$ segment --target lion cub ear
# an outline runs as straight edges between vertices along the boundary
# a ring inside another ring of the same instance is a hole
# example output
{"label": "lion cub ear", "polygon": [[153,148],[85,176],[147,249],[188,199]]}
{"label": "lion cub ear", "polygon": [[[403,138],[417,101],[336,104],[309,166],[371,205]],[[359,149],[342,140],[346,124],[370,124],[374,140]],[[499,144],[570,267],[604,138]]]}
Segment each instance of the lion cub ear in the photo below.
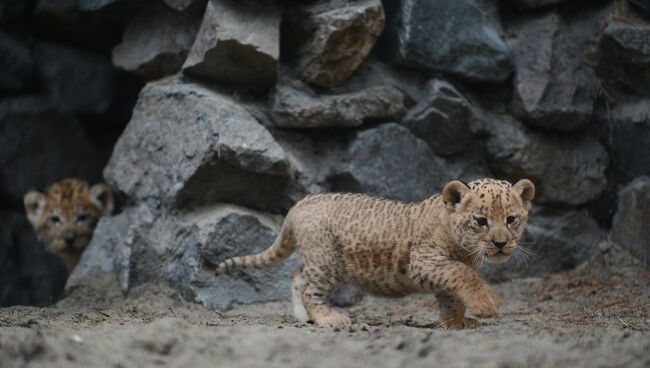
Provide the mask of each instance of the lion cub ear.
{"label": "lion cub ear", "polygon": [[446,184],[443,190],[442,194],[442,198],[444,202],[445,206],[449,212],[453,212],[458,204],[461,203],[467,194],[471,193],[471,189],[466,184],[462,182],[457,180],[453,180]]}
{"label": "lion cub ear", "polygon": [[24,205],[28,219],[33,226],[36,227],[41,217],[42,217],[45,205],[45,196],[41,193],[37,191],[30,191],[24,195]]}
{"label": "lion cub ear", "polygon": [[112,191],[107,185],[99,183],[94,185],[90,188],[90,198],[93,203],[99,207],[104,217],[112,214],[114,204]]}
{"label": "lion cub ear", "polygon": [[535,198],[535,186],[530,180],[526,179],[522,179],[513,185],[513,189],[522,199],[524,203],[528,206],[530,206],[531,201]]}

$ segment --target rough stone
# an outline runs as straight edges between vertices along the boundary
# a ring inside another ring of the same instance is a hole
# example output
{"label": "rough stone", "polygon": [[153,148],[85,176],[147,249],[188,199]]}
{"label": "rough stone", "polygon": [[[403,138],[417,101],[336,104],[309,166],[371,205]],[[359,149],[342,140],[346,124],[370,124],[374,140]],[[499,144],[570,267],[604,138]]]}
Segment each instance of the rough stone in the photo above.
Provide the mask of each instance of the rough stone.
{"label": "rough stone", "polygon": [[573,210],[562,210],[536,206],[531,213],[528,224],[520,244],[528,250],[528,254],[523,255],[526,259],[516,256],[503,265],[491,265],[482,271],[492,279],[501,281],[518,277],[529,277],[564,271],[572,269],[588,259],[595,252],[602,233],[595,220],[581,212]]}
{"label": "rough stone", "polygon": [[0,31],[0,93],[15,93],[23,90],[31,84],[33,75],[34,61],[28,45]]}
{"label": "rough stone", "polygon": [[290,175],[285,153],[265,128],[243,107],[227,96],[194,84],[184,84],[175,79],[148,84],[142,91],[131,120],[116,145],[112,156],[104,172],[105,177],[111,185],[132,199],[142,200],[151,199],[183,206],[217,201],[238,203],[258,208],[277,210],[291,205],[282,192]]}
{"label": "rough stone", "polygon": [[36,44],[34,52],[34,59],[36,63],[36,74],[43,85],[46,93],[59,113],[66,114],[84,113],[89,114],[100,114],[106,112],[111,103],[113,94],[113,70],[111,64],[100,55],[93,52],[82,51],[58,44],[44,43]]}
{"label": "rough stone", "polygon": [[290,21],[298,24],[288,25],[295,32],[304,32],[310,35],[295,51],[298,56],[295,62],[297,71],[301,78],[310,83],[324,87],[331,87],[343,84],[362,62],[371,50],[384,27],[384,16],[383,7],[380,0],[363,0],[347,1],[338,0],[334,1],[321,1],[307,6]]}
{"label": "rough stone", "polygon": [[271,115],[274,125],[281,128],[318,128],[355,127],[366,121],[382,121],[397,119],[404,112],[404,96],[397,88],[390,86],[373,86],[360,91],[331,95],[319,95],[301,81],[284,79],[277,83],[271,98]]}
{"label": "rough stone", "polygon": [[228,309],[232,303],[248,303],[288,299],[290,292],[290,275],[298,266],[297,254],[277,265],[259,270],[238,270],[228,274],[218,276],[213,273],[216,264],[230,257],[260,252],[272,244],[280,228],[281,218],[230,205],[215,204],[181,214],[159,213],[143,205],[129,208],[118,216],[101,220],[92,241],[65,287],[69,292],[78,288],[88,287],[97,272],[114,274],[118,279],[120,286],[124,292],[148,281],[167,282],[181,292],[185,298],[199,302],[212,309]]}
{"label": "rough stone", "polygon": [[584,127],[591,122],[597,91],[597,81],[584,62],[580,53],[581,47],[577,36],[572,34],[562,18],[555,11],[543,15],[525,18],[509,29],[517,36],[509,40],[515,66],[513,109],[516,115],[526,122],[543,128],[564,131],[573,131]]}
{"label": "rough stone", "polygon": [[23,212],[1,210],[0,215],[0,306],[19,305],[32,305],[47,306],[56,301],[62,293],[66,272],[60,259],[54,255],[45,251],[44,247],[38,242],[32,229]]}
{"label": "rough stone", "polygon": [[279,54],[279,38],[280,16],[276,9],[254,1],[222,0],[210,0],[207,5],[203,20],[194,43],[183,66],[183,71],[188,74],[232,85],[250,88],[255,87],[268,87],[275,81],[277,73],[277,65]]}
{"label": "rough stone", "polygon": [[473,135],[470,127],[473,114],[469,102],[447,81],[439,79],[434,79],[428,82],[423,98],[414,107],[409,110],[402,123],[411,130],[416,137],[423,139],[434,153],[444,155],[451,155],[465,151],[473,140]]}
{"label": "rough stone", "polygon": [[650,97],[650,25],[643,23],[629,23],[609,22],[608,26],[604,29],[598,43],[598,74],[605,82],[607,86],[644,95]]}
{"label": "rough stone", "polygon": [[332,191],[341,191],[365,193],[386,198],[405,201],[419,201],[441,191],[443,186],[449,179],[448,171],[443,160],[434,155],[429,149],[425,142],[415,137],[408,129],[395,123],[387,123],[374,128],[358,132],[347,149],[342,160],[338,161],[328,179]]}
{"label": "rough stone", "polygon": [[600,108],[598,116],[603,126],[603,133],[610,157],[613,170],[624,178],[629,179],[643,175],[650,175],[650,160],[646,159],[650,156],[650,106],[650,99],[623,97],[619,97],[617,104]]}
{"label": "rough stone", "polygon": [[641,261],[645,266],[650,267],[650,227],[647,225],[650,224],[650,177],[646,176],[642,176],[635,179],[622,189],[619,193],[619,201],[612,225],[611,240],[627,250]]}
{"label": "rough stone", "polygon": [[546,7],[558,4],[563,2],[567,0],[508,0],[508,2],[519,9],[524,9],[526,10],[539,8]]}
{"label": "rough stone", "polygon": [[386,58],[390,61],[401,65],[451,74],[472,81],[499,82],[508,78],[512,71],[509,49],[502,37],[495,3],[481,0],[443,0],[439,1],[419,0],[390,0],[384,2],[387,19],[382,44],[382,49]]}
{"label": "rough stone", "polygon": [[486,145],[490,167],[495,173],[504,175],[514,180],[527,177],[536,184],[536,199],[539,203],[577,206],[596,200],[605,191],[607,184],[605,170],[609,162],[605,148],[595,139],[588,136],[577,136],[550,134],[528,129],[521,123],[508,115],[500,115],[484,119],[488,130]]}
{"label": "rough stone", "polygon": [[112,57],[113,63],[117,67],[144,77],[148,79],[155,79],[178,72],[183,64],[193,43],[198,30],[201,14],[193,9],[183,12],[179,12],[160,6],[147,9],[130,20],[124,32],[122,42],[113,49]]}
{"label": "rough stone", "polygon": [[17,116],[3,117],[0,121],[0,135],[2,139],[0,146],[0,201],[11,204],[17,208],[22,208],[23,194],[32,189],[43,190],[53,182],[68,176],[85,178],[89,181],[94,182],[100,178],[101,168],[95,147],[89,139],[80,124],[74,119],[57,117],[50,115],[42,116]]}

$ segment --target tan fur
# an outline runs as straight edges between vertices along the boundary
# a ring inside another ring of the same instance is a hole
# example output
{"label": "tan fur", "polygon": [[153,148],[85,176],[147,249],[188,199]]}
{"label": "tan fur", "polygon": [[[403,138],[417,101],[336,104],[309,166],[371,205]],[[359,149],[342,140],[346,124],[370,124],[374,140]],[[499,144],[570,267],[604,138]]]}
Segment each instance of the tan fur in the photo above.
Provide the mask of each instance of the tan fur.
{"label": "tan fur", "polygon": [[113,199],[111,190],[105,184],[97,184],[89,188],[86,182],[76,179],[68,178],[51,185],[45,194],[35,191],[31,191],[24,196],[24,203],[27,215],[36,233],[38,239],[43,242],[47,250],[52,252],[61,257],[69,274],[74,269],[83,251],[90,241],[95,227],[101,216],[110,215],[113,207]]}
{"label": "tan fur", "polygon": [[[465,317],[465,305],[481,316],[495,316],[500,303],[490,287],[475,270],[483,261],[504,262],[517,248],[517,243],[524,229],[534,194],[534,186],[529,180],[523,180],[514,185],[504,181],[481,179],[467,185],[458,181],[448,182],[442,193],[417,203],[405,203],[355,194],[323,194],[308,196],[290,210],[279,235],[272,246],[260,254],[229,259],[217,266],[217,274],[238,267],[262,267],[284,260],[297,248],[303,261],[302,269],[294,275],[294,288],[301,288],[302,302],[311,320],[322,326],[343,326],[350,322],[348,317],[329,307],[329,294],[341,283],[353,283],[374,294],[396,297],[414,293],[431,292],[437,295],[444,324],[451,328],[474,327],[478,321]],[[506,223],[509,216],[516,218],[512,224]],[[487,224],[481,227],[479,218],[484,218]]]}

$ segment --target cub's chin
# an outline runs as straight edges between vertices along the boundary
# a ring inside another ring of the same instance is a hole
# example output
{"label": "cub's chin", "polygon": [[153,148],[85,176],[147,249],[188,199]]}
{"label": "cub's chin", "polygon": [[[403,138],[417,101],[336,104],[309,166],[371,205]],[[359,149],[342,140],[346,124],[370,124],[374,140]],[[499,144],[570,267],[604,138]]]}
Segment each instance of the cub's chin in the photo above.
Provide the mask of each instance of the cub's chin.
{"label": "cub's chin", "polygon": [[498,264],[506,262],[511,256],[511,254],[507,254],[502,252],[500,252],[493,255],[489,256],[486,257],[486,261],[489,263],[494,264]]}

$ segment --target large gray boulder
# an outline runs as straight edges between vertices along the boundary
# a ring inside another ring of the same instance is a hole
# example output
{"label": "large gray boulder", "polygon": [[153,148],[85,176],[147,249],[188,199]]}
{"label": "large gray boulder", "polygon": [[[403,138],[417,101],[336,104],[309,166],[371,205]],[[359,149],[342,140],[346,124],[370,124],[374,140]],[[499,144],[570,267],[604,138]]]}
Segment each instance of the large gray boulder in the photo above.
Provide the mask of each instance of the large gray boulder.
{"label": "large gray boulder", "polygon": [[279,48],[280,15],[277,9],[261,2],[246,0],[209,0],[199,32],[183,66],[184,73],[228,84],[250,88],[270,86],[276,80]]}
{"label": "large gray boulder", "polygon": [[113,63],[116,67],[141,76],[147,79],[155,79],[178,72],[183,64],[193,43],[200,24],[201,13],[193,9],[182,12],[178,12],[161,5],[144,9],[130,20],[124,31],[122,42],[113,49],[112,56]]}
{"label": "large gray boulder", "polygon": [[271,118],[275,126],[282,128],[324,128],[355,127],[366,121],[382,121],[397,119],[404,112],[404,97],[401,91],[392,86],[386,85],[373,86],[357,91],[338,94],[320,95],[300,81],[283,78],[276,85],[271,97]]}
{"label": "large gray boulder", "polygon": [[287,26],[292,32],[302,32],[308,34],[297,49],[291,51],[297,55],[295,62],[296,69],[302,80],[319,86],[328,87],[342,85],[362,62],[371,50],[384,27],[384,14],[381,0],[356,0],[350,1],[336,0],[334,1],[321,1],[308,5],[288,19],[291,24]]}
{"label": "large gray boulder", "polygon": [[231,257],[257,253],[269,247],[276,237],[281,225],[282,218],[231,205],[215,204],[188,212],[179,213],[163,212],[140,205],[128,208],[118,216],[101,219],[92,241],[66,285],[68,293],[80,288],[90,288],[96,279],[104,277],[115,278],[121,290],[125,292],[145,282],[165,282],[178,289],[185,298],[199,302],[211,309],[227,309],[234,303],[247,303],[289,299],[291,274],[298,266],[297,253],[280,264],[259,270],[238,270],[228,274],[216,276],[214,272],[217,263]]}
{"label": "large gray boulder", "polygon": [[603,31],[598,43],[598,74],[605,82],[607,86],[628,90],[646,96],[650,96],[650,25],[642,22],[629,23],[617,22],[609,22],[607,26]]}
{"label": "large gray boulder", "polygon": [[558,13],[550,12],[540,16],[526,17],[514,24],[509,28],[515,36],[509,40],[515,66],[513,105],[515,114],[526,122],[543,128],[564,131],[573,131],[584,127],[591,122],[597,91],[597,81],[588,67],[583,61],[582,48],[578,38],[568,27]]}
{"label": "large gray boulder", "polygon": [[465,151],[473,140],[473,136],[471,126],[474,116],[469,101],[450,83],[441,79],[433,79],[427,83],[424,95],[416,105],[410,109],[403,119],[402,124],[409,128],[415,136],[425,141],[434,153],[444,155],[456,154]]}
{"label": "large gray boulder", "polygon": [[352,139],[341,161],[336,162],[327,180],[332,191],[358,192],[403,201],[418,201],[440,192],[445,183],[450,180],[449,173],[444,161],[432,153],[425,142],[415,137],[408,129],[395,123],[387,123],[374,128],[358,132]]}
{"label": "large gray boulder", "polygon": [[514,180],[521,178],[528,178],[536,184],[536,201],[541,203],[577,206],[596,200],[605,190],[607,186],[605,171],[609,163],[608,156],[603,146],[594,138],[587,136],[570,136],[545,133],[527,128],[521,123],[508,115],[498,115],[485,119],[487,130],[486,149],[490,166],[496,173],[504,175]]}
{"label": "large gray boulder", "polygon": [[597,248],[602,233],[595,220],[584,213],[574,210],[563,210],[546,207],[535,206],[530,215],[528,223],[520,244],[525,250],[520,250],[518,255],[512,257],[507,263],[500,265],[487,265],[482,272],[492,279],[501,281],[518,277],[531,277],[573,269],[589,258]]}
{"label": "large gray boulder", "polygon": [[148,84],[141,93],[130,122],[115,146],[114,152],[104,172],[105,178],[117,190],[124,193],[131,199],[141,201],[151,199],[165,203],[172,202],[180,206],[219,201],[238,203],[259,208],[276,210],[288,207],[291,203],[285,196],[283,191],[290,176],[289,165],[283,150],[264,127],[243,107],[227,96],[194,84],[184,84],[175,79],[170,79]]}
{"label": "large gray boulder", "polygon": [[472,81],[498,82],[507,79],[512,71],[509,48],[501,35],[502,32],[496,12],[496,5],[493,1],[475,0],[390,0],[384,2],[387,18],[382,47],[385,57],[393,63],[405,66],[447,73]]}
{"label": "large gray boulder", "polygon": [[644,98],[633,98],[619,96],[616,103],[600,109],[598,116],[603,128],[603,133],[610,157],[613,170],[624,178],[629,179],[643,175],[650,175],[650,160],[646,159],[650,156],[650,99]]}
{"label": "large gray boulder", "polygon": [[650,267],[650,221],[650,177],[646,176],[642,176],[635,179],[623,188],[619,193],[619,200],[616,212],[613,221],[611,235],[611,240],[626,249],[641,261],[645,266]]}

